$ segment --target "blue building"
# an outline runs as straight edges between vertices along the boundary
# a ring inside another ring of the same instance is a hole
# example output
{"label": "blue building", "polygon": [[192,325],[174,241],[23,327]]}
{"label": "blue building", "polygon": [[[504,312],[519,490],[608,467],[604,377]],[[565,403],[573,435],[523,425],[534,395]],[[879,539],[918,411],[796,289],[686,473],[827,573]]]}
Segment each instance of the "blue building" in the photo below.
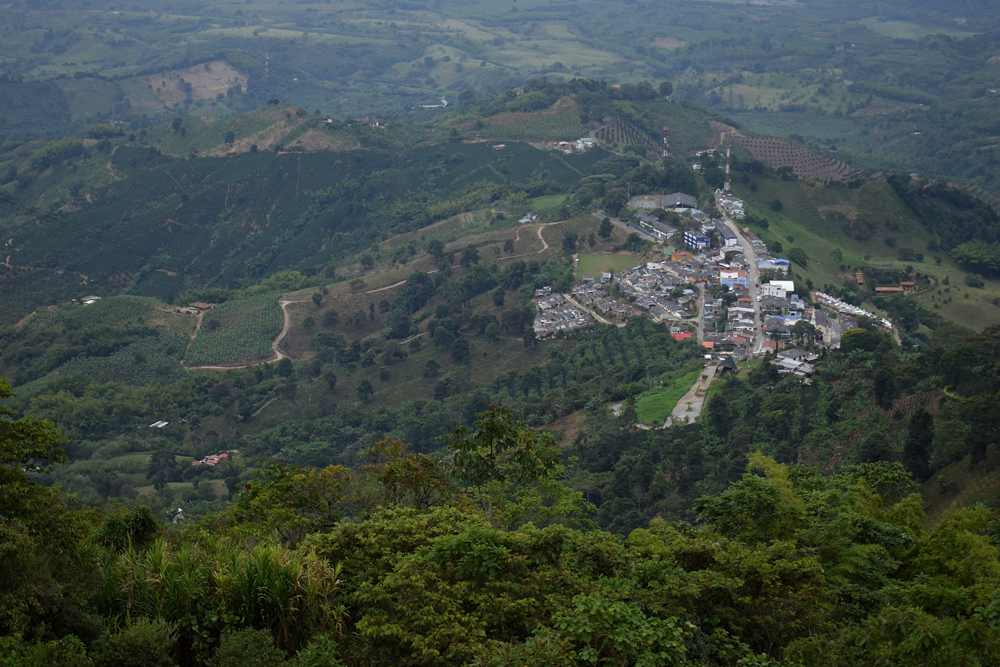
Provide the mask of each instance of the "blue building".
{"label": "blue building", "polygon": [[707,238],[703,233],[687,231],[684,234],[684,242],[687,247],[695,249],[702,249],[708,247],[709,243]]}

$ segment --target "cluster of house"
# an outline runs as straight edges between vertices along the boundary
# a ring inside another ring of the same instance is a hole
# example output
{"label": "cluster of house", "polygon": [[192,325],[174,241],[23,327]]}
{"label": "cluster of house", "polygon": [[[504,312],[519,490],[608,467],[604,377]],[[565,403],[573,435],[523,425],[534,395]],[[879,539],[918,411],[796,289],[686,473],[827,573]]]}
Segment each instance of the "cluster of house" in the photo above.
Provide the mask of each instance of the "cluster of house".
{"label": "cluster of house", "polygon": [[[690,252],[672,253],[671,259],[660,262],[650,262],[616,274],[602,274],[599,284],[589,277],[584,277],[584,284],[573,291],[576,296],[602,313],[614,318],[623,320],[636,315],[645,315],[657,321],[672,320],[688,320],[695,316],[690,303],[697,297],[691,283],[712,281],[716,273],[704,256],[693,257]],[[602,285],[614,281],[622,300],[614,298]]]}
{"label": "cluster of house", "polygon": [[603,274],[601,283],[597,283],[592,280],[585,278],[583,284],[574,289],[573,295],[583,303],[591,307],[605,316],[612,319],[625,320],[642,314],[641,310],[628,302],[623,303],[614,298],[602,284],[610,281],[611,274]]}
{"label": "cluster of house", "polygon": [[817,354],[812,354],[797,348],[778,351],[775,359],[771,360],[771,364],[777,366],[779,374],[786,375],[793,375],[803,380],[803,384],[811,384],[811,377],[815,370],[814,365],[815,361],[819,358]]}
{"label": "cluster of house", "polygon": [[825,308],[841,313],[858,317],[862,316],[867,317],[877,326],[887,331],[892,331],[892,323],[887,319],[858,307],[845,302],[837,298],[822,292],[812,292],[813,299],[819,304]]}
{"label": "cluster of house", "polygon": [[583,153],[594,147],[594,140],[589,137],[585,137],[576,140],[575,142],[567,141],[562,141],[552,142],[551,146],[567,154],[578,153]]}
{"label": "cluster of house", "polygon": [[222,453],[220,454],[215,454],[209,455],[200,460],[192,461],[191,465],[205,465],[209,467],[214,467],[218,465],[224,464],[229,461],[228,453]]}
{"label": "cluster of house", "polygon": [[728,192],[724,193],[720,191],[718,193],[717,205],[722,210],[733,220],[742,220],[745,216],[744,202]]}
{"label": "cluster of house", "polygon": [[707,249],[710,245],[709,235],[714,232],[719,240],[718,245],[724,250],[734,250],[739,248],[739,240],[735,232],[723,221],[719,219],[712,219],[700,211],[692,212],[692,217],[701,222],[701,230],[684,231],[684,244],[689,248],[697,250]]}
{"label": "cluster of house", "polygon": [[718,359],[730,356],[736,361],[744,361],[752,351],[757,327],[754,304],[749,292],[749,280],[742,253],[734,253],[724,262],[720,262],[717,271],[718,284],[725,285],[736,298],[727,308],[723,299],[714,297],[706,292],[703,307],[703,345],[706,350],[706,357]]}
{"label": "cluster of house", "polygon": [[560,294],[553,292],[551,287],[547,286],[535,291],[536,318],[534,324],[534,331],[537,338],[546,338],[554,336],[560,332],[568,332],[592,324],[593,320],[589,315],[575,307]]}

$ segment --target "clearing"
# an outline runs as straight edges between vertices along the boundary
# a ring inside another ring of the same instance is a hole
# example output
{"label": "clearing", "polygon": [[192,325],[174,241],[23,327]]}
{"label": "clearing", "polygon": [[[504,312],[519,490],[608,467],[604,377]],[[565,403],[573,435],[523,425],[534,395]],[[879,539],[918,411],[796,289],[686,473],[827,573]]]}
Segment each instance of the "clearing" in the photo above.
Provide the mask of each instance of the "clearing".
{"label": "clearing", "polygon": [[666,420],[671,414],[678,402],[684,397],[699,378],[704,369],[700,369],[691,372],[673,381],[671,385],[658,387],[642,393],[636,399],[636,410],[640,422],[647,425],[660,424]]}
{"label": "clearing", "polygon": [[598,277],[604,272],[617,273],[636,266],[638,262],[638,255],[631,253],[621,254],[593,254],[579,255],[576,274],[578,280],[585,276]]}

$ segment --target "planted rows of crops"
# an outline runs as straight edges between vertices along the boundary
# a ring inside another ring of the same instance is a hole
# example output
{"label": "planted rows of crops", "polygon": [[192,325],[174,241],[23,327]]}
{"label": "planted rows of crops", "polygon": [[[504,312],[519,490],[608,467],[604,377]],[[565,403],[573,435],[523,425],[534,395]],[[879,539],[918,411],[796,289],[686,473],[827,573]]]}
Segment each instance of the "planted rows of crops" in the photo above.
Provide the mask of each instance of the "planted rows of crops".
{"label": "planted rows of crops", "polygon": [[102,298],[89,305],[82,305],[78,308],[69,312],[68,317],[78,326],[103,325],[116,325],[135,321],[145,316],[153,310],[159,302],[153,298],[129,296],[118,296],[107,298]]}
{"label": "planted rows of crops", "polygon": [[602,129],[595,135],[598,140],[612,142],[623,145],[631,145],[648,147],[655,150],[658,146],[650,137],[648,134],[631,123],[616,116],[610,125]]}
{"label": "planted rows of crops", "polygon": [[529,117],[525,114],[502,115],[484,121],[486,125],[481,131],[481,136],[494,140],[509,141],[541,141],[574,140],[587,135],[587,130],[579,121],[579,116],[568,109],[552,113],[545,113]]}
{"label": "planted rows of crops", "polygon": [[278,304],[279,292],[274,292],[222,304],[205,313],[200,329],[185,356],[185,363],[190,366],[217,365],[232,365],[262,360],[272,356],[271,343],[283,327],[283,314]]}
{"label": "planted rows of crops", "polygon": [[900,102],[875,96],[866,106],[854,112],[852,115],[857,116],[871,116],[890,115],[904,111],[905,107]]}
{"label": "planted rows of crops", "polygon": [[778,139],[737,136],[736,140],[756,158],[776,169],[781,167],[790,166],[796,175],[802,178],[825,180],[843,180],[851,169],[841,161],[819,155],[785,140]]}
{"label": "planted rows of crops", "polygon": [[185,372],[179,363],[187,342],[187,335],[160,335],[149,337],[131,344],[107,357],[79,357],[66,364],[63,368],[63,372],[68,373],[80,372],[100,382],[117,382],[128,385],[139,386],[150,384],[168,385],[185,377]]}

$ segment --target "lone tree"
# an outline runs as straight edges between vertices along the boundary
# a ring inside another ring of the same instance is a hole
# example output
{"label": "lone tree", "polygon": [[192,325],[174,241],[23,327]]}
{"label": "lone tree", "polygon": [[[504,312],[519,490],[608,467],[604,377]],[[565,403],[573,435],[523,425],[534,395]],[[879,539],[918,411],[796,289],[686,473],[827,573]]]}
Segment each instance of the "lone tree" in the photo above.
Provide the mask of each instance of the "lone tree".
{"label": "lone tree", "polygon": [[613,226],[609,218],[605,217],[601,222],[599,227],[598,234],[602,239],[608,239],[613,232]]}
{"label": "lone tree", "polygon": [[935,433],[933,418],[931,414],[922,408],[918,408],[909,419],[907,438],[904,445],[902,463],[910,474],[919,482],[925,481],[932,475],[929,462],[932,449],[932,443]]}
{"label": "lone tree", "polygon": [[499,526],[504,506],[515,501],[534,483],[558,474],[561,468],[559,450],[550,434],[533,432],[525,424],[515,420],[510,407],[494,404],[488,410],[477,415],[479,419],[474,424],[475,431],[471,434],[464,426],[456,429],[455,434],[446,439],[447,449],[455,452],[454,458],[457,476],[469,487],[471,497],[481,508],[489,522]]}
{"label": "lone tree", "polygon": [[359,400],[363,403],[367,403],[374,393],[374,388],[369,380],[366,379],[361,381],[357,388],[357,395]]}

